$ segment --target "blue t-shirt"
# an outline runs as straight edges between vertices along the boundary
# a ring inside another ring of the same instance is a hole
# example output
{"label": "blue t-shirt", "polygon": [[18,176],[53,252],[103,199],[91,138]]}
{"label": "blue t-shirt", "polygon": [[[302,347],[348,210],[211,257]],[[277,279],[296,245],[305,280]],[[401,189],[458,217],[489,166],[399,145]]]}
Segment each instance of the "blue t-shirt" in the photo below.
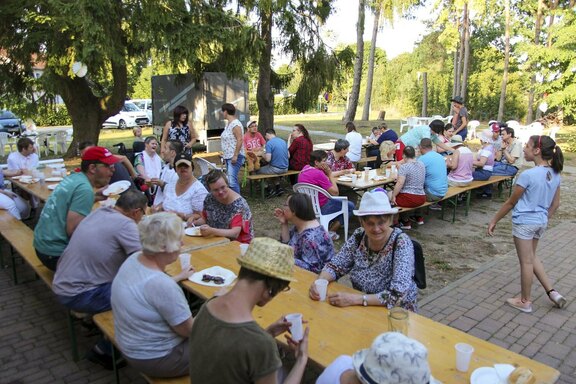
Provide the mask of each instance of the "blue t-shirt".
{"label": "blue t-shirt", "polygon": [[417,147],[420,143],[423,138],[428,138],[432,140],[436,145],[440,141],[438,135],[433,134],[429,126],[425,125],[420,125],[422,126],[417,126],[411,129],[399,138],[406,146]]}
{"label": "blue t-shirt", "polygon": [[289,163],[288,154],[288,150],[287,145],[285,141],[278,137],[274,137],[267,142],[265,148],[267,153],[271,154],[271,158],[270,165],[282,169],[288,169]]}
{"label": "blue t-shirt", "polygon": [[391,141],[394,143],[398,140],[398,136],[395,131],[391,130],[393,129],[389,129],[383,133],[379,136],[377,140],[378,144],[380,144],[384,141]]}
{"label": "blue t-shirt", "polygon": [[515,185],[522,186],[525,190],[513,209],[512,216],[512,221],[514,224],[527,225],[537,225],[546,226],[548,221],[548,210],[560,185],[561,180],[560,175],[554,172],[552,168],[538,166],[520,173]]}
{"label": "blue t-shirt", "polygon": [[442,155],[433,150],[419,157],[419,161],[425,165],[426,171],[424,187],[426,192],[438,196],[444,196],[448,189],[447,169],[445,159]]}

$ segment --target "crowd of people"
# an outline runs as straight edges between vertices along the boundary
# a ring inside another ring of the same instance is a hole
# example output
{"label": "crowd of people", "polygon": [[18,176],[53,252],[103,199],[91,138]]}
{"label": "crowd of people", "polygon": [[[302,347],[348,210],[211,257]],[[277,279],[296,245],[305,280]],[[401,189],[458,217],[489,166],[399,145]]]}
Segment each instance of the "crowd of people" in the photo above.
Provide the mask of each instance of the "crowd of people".
{"label": "crowd of people", "polygon": [[[136,157],[134,167],[124,158],[92,143],[83,143],[80,168],[62,181],[46,201],[34,231],[34,247],[41,262],[55,272],[53,289],[59,302],[71,310],[93,314],[113,309],[117,344],[128,363],[147,375],[158,377],[192,376],[199,382],[277,383],[283,365],[274,338],[288,330],[291,324],[284,316],[264,330],[254,319],[254,307],[263,306],[288,289],[296,268],[303,268],[332,283],[347,275],[356,293],[331,291],[326,302],[336,307],[361,306],[401,307],[414,313],[418,308],[418,289],[414,280],[415,262],[413,242],[403,230],[411,229],[411,223],[425,224],[420,212],[398,215],[399,207],[417,207],[426,202],[436,203],[443,199],[449,186],[466,186],[474,180],[488,180],[492,174],[515,175],[524,158],[537,166],[520,174],[513,193],[491,221],[487,233],[492,235],[499,220],[512,210],[513,234],[521,269],[521,295],[506,302],[522,312],[532,312],[531,285],[535,274],[553,303],[562,309],[567,300],[554,289],[535,250],[550,217],[559,206],[563,152],[549,136],[532,136],[523,151],[511,128],[494,121],[480,136],[481,148],[476,157],[465,143],[467,114],[461,98],[452,98],[456,113],[450,125],[434,119],[428,126],[418,126],[399,137],[384,123],[374,129],[369,140],[377,157],[374,167],[395,156],[398,169],[394,190],[374,189],[363,194],[356,210],[355,201],[347,201],[349,214],[357,218],[360,225],[337,251],[333,244],[344,218],[340,215],[326,228],[318,221],[310,195],[292,192],[270,215],[279,223],[278,239],[255,238],[253,219],[249,204],[240,192],[239,171],[246,160],[249,173],[280,175],[291,169],[301,171],[293,182],[316,185],[332,197],[342,193],[335,178],[352,173],[361,156],[362,138],[353,123],[346,123],[346,138],[336,141],[333,151],[314,150],[306,127],[296,123],[287,143],[276,135],[275,129],[267,128],[264,138],[258,131],[257,121],[250,121],[245,134],[232,103],[221,106],[226,126],[222,135],[222,150],[227,172],[212,170],[199,181],[194,175],[195,164],[190,151],[197,137],[188,122],[189,112],[183,107],[176,107],[173,120],[165,125],[158,155],[158,139],[152,136],[143,139],[144,148]],[[185,226],[197,226],[202,236],[219,236],[250,245],[245,255],[238,258],[240,269],[237,281],[229,291],[205,302],[195,317],[178,282],[193,275],[193,266],[170,278],[164,270],[178,259]],[[317,379],[320,384],[335,383],[386,382],[391,372],[413,383],[432,383],[425,346],[398,333],[386,333],[378,336],[370,348],[338,359]],[[21,138],[0,178],[18,175],[38,162],[31,139]],[[94,202],[104,199],[103,191],[122,167],[126,173],[117,177],[144,179],[146,189],[132,187],[121,193],[114,205],[93,210]],[[284,373],[284,383],[300,383],[308,358],[308,328],[300,342],[286,336],[296,360],[292,370]],[[24,218],[29,203],[10,192],[0,190],[0,207]],[[112,344],[102,339],[93,348],[88,358],[110,368]],[[321,214],[337,213],[342,204],[320,193],[318,198]],[[267,189],[272,197],[284,193],[278,181]],[[310,301],[321,299],[315,284],[308,289]],[[391,355],[410,360],[410,364],[402,363]]]}

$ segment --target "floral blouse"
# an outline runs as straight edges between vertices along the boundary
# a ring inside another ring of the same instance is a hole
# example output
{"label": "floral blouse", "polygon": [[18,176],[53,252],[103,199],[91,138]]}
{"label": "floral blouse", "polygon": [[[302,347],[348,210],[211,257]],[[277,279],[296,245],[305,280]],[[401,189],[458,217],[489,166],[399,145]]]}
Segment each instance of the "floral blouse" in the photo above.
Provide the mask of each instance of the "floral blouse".
{"label": "floral blouse", "polygon": [[[172,125],[168,131],[168,140],[176,140],[182,142],[183,146],[186,146],[190,142],[192,137],[191,135],[191,131],[188,125],[184,125],[183,127],[180,127]],[[184,151],[187,155],[191,153],[191,148],[185,148]]]}
{"label": "floral blouse", "polygon": [[[223,154],[223,158],[227,160],[233,158],[234,154],[236,148],[237,140],[234,134],[233,129],[237,126],[243,127],[241,123],[237,118],[227,125],[221,135],[221,145]],[[245,155],[244,145],[240,150],[239,155]]]}
{"label": "floral blouse", "polygon": [[209,193],[204,201],[204,209],[202,214],[207,224],[211,227],[221,229],[228,229],[240,227],[241,231],[236,240],[242,243],[250,243],[254,235],[251,212],[247,202],[243,197],[240,197],[227,206],[219,202]]}
{"label": "floral blouse", "polygon": [[332,240],[322,225],[318,225],[317,227],[304,230],[302,233],[298,233],[294,226],[290,231],[290,239],[287,243],[294,249],[295,265],[319,275],[326,262],[330,261],[334,254],[334,250]]}
{"label": "floral blouse", "polygon": [[[392,234],[382,250],[371,257],[371,253],[366,244],[366,237],[363,228],[358,228],[339,251],[325,266],[322,270],[333,276],[336,280],[347,274],[349,275],[353,288],[368,294],[377,294],[381,304],[389,308],[393,307],[398,302],[407,310],[416,311],[417,307],[416,303],[418,291],[413,278],[415,270],[413,245],[408,235],[404,234],[400,229],[394,228]],[[395,238],[398,237],[394,254],[393,251]]]}
{"label": "floral blouse", "polygon": [[344,156],[337,160],[336,159],[334,154],[333,151],[328,151],[327,156],[326,162],[329,166],[330,168],[333,172],[338,171],[344,170],[353,169],[354,167],[351,161],[345,156]]}

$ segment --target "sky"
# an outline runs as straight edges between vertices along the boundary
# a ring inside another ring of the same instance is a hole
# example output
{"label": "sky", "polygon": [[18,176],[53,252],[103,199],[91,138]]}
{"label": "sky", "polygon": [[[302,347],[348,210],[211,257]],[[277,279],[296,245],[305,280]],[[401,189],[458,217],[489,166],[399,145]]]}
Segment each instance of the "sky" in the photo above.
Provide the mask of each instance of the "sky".
{"label": "sky", "polygon": [[[429,15],[430,7],[428,4],[417,11],[415,20],[405,20],[396,18],[393,28],[387,21],[377,39],[377,46],[385,50],[387,54],[387,58],[391,59],[403,53],[412,51],[415,43],[426,33],[425,26],[422,21]],[[329,18],[325,26],[323,28],[323,32],[332,31],[333,35],[333,39],[326,38],[326,35],[332,35],[325,32],[326,41],[330,47],[334,47],[339,43],[343,43],[348,44],[356,42],[356,24],[358,16],[358,0],[336,0],[335,5],[335,11]],[[366,11],[364,41],[370,41],[371,39],[374,17],[370,11]]]}

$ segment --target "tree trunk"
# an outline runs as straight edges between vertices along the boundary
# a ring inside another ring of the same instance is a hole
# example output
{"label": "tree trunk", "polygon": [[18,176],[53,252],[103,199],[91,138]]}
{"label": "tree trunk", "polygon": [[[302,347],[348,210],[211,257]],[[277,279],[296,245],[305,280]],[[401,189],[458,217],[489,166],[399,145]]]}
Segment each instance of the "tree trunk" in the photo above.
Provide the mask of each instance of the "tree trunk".
{"label": "tree trunk", "polygon": [[362,118],[362,120],[367,121],[369,120],[369,115],[371,107],[371,97],[372,91],[375,55],[376,44],[379,26],[380,15],[381,11],[381,5],[377,5],[374,15],[374,22],[372,34],[367,76],[365,97]]}
{"label": "tree trunk", "polygon": [[505,0],[504,5],[505,3],[505,48],[504,69],[502,79],[501,91],[498,114],[497,121],[503,121],[506,95],[506,90],[508,77],[510,42],[510,0]]}
{"label": "tree trunk", "polygon": [[456,91],[454,96],[460,95],[461,81],[462,69],[463,65],[464,47],[464,28],[459,21],[460,37],[458,52],[457,75],[455,81],[456,82],[455,89]]}
{"label": "tree trunk", "polygon": [[463,24],[464,42],[464,57],[462,67],[462,77],[460,89],[460,96],[466,99],[468,78],[469,63],[470,51],[470,31],[469,14],[468,3],[465,3],[464,6]]}
{"label": "tree trunk", "polygon": [[[527,117],[526,124],[529,124],[533,122],[534,101],[535,95],[536,78],[536,74],[533,72],[531,79],[528,101],[527,113]],[[540,42],[540,37],[542,21],[542,15],[544,3],[543,0],[538,0],[537,12],[535,22],[535,27],[534,44],[539,46]],[[535,72],[536,71],[536,67],[532,64],[532,71]]]}
{"label": "tree trunk", "polygon": [[264,135],[266,129],[273,128],[274,120],[274,98],[271,87],[271,75],[272,71],[271,67],[272,47],[272,14],[271,9],[261,13],[261,37],[264,41],[265,45],[262,51],[259,63],[259,76],[256,96],[259,112],[259,131]]}
{"label": "tree trunk", "polygon": [[427,76],[427,72],[423,72],[422,76],[423,86],[423,94],[422,105],[421,116],[423,117],[427,117],[428,115],[427,111],[428,97],[428,91]]}
{"label": "tree trunk", "polygon": [[362,76],[363,58],[363,39],[365,15],[366,0],[359,0],[359,5],[358,10],[359,12],[357,24],[357,46],[356,59],[354,67],[354,78],[348,108],[345,115],[344,120],[346,122],[354,120],[358,104],[359,99],[360,85]]}
{"label": "tree trunk", "polygon": [[[554,10],[557,8],[558,4],[558,0],[552,0],[550,1],[549,10],[549,14],[550,12],[548,23],[548,30],[550,30],[554,23],[554,17],[555,19]],[[552,34],[548,32],[547,47],[550,48],[552,44]]]}
{"label": "tree trunk", "polygon": [[[458,74],[458,64],[459,48],[458,48],[454,51],[453,58],[453,63],[454,67],[453,72],[453,79],[454,79],[453,83],[453,87],[452,96],[456,96],[457,95],[458,85],[458,80],[457,82]],[[450,114],[452,108],[450,108]]]}

